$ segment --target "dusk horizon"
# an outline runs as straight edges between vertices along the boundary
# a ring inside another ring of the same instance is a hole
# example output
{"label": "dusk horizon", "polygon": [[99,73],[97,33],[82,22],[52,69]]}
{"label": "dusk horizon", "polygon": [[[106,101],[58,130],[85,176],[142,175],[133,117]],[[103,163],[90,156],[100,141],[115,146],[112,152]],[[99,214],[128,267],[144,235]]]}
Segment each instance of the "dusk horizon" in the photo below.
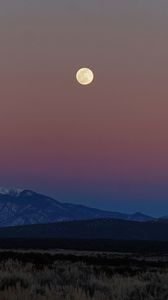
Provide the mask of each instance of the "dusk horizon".
{"label": "dusk horizon", "polygon": [[[107,1],[104,5],[98,0],[80,2],[75,0],[69,1],[29,1],[15,0],[0,2],[1,47],[0,96],[1,101],[0,118],[1,151],[0,162],[0,181],[2,186],[28,188],[51,196],[61,201],[79,203],[94,207],[125,212],[141,211],[156,216],[164,215],[168,210],[168,131],[168,87],[167,82],[168,74],[167,61],[168,45],[167,34],[168,20],[167,15],[168,3],[162,0],[134,2],[129,0]],[[76,71],[83,67],[89,67],[94,73],[94,81],[87,86],[80,85],[76,78]]]}
{"label": "dusk horizon", "polygon": [[0,7],[0,299],[5,300],[135,300],[168,300],[168,91],[168,0],[105,0],[60,0],[0,0]]}

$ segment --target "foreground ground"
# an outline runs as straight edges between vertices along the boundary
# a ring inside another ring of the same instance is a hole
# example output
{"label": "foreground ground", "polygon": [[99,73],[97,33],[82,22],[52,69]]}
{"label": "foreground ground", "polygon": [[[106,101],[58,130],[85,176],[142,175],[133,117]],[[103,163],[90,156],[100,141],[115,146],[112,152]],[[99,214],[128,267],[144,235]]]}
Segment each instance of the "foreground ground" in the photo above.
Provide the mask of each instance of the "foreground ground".
{"label": "foreground ground", "polygon": [[16,250],[14,251],[8,251],[0,250],[0,300],[47,300],[45,299],[53,300],[113,300],[164,300],[168,299],[168,258],[166,254],[159,256],[155,255],[126,254],[122,253],[98,252],[58,251],[27,251]]}

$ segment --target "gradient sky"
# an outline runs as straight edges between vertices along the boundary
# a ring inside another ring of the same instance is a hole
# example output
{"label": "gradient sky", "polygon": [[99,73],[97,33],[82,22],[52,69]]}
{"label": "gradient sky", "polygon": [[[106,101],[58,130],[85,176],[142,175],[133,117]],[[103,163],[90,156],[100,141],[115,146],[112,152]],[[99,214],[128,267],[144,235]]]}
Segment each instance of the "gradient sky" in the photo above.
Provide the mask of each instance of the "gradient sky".
{"label": "gradient sky", "polygon": [[[0,5],[0,186],[28,188],[53,196],[62,201],[80,203],[101,208],[126,212],[141,211],[155,215],[168,214],[168,0],[105,0],[80,1],[76,0],[1,0]],[[92,68],[95,74],[95,80],[92,85],[85,87],[78,85],[75,79],[76,69],[84,66]]]}

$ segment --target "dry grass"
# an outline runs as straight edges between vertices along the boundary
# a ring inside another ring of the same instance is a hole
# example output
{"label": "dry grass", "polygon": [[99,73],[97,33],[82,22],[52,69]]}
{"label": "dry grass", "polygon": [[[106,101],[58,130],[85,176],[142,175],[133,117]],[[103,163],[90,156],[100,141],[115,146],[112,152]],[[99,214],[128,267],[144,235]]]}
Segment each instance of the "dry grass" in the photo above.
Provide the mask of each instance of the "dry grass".
{"label": "dry grass", "polygon": [[[41,268],[37,268],[36,264],[29,262],[24,263],[18,260],[9,259],[0,262],[0,299],[3,300],[82,300],[162,300],[168,300],[168,268],[159,268],[137,271],[137,274],[124,272],[123,274],[115,272],[114,266],[99,266],[87,265],[81,262],[60,261],[56,261],[51,265],[45,265]],[[109,271],[111,268],[111,274]]]}

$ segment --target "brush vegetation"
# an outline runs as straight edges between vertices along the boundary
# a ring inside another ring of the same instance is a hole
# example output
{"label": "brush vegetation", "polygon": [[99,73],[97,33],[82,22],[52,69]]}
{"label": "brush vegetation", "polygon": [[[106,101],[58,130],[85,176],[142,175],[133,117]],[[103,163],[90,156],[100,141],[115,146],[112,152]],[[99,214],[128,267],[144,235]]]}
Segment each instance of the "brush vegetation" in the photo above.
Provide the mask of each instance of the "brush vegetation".
{"label": "brush vegetation", "polygon": [[168,269],[167,260],[149,257],[145,259],[142,257],[131,258],[131,255],[126,257],[104,254],[87,255],[75,254],[70,255],[41,252],[42,253],[6,252],[0,252],[0,299],[3,300],[58,300],[135,300],[163,300],[168,299]]}

